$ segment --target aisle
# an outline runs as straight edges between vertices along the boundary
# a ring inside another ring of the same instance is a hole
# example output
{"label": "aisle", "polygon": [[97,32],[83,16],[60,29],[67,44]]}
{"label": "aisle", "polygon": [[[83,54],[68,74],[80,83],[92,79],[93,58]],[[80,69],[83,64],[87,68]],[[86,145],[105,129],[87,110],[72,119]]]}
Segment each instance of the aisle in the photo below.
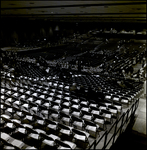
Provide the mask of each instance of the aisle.
{"label": "aisle", "polygon": [[137,134],[141,134],[142,136],[146,136],[146,98],[144,97],[142,98],[140,98],[139,105],[137,109],[135,114],[136,116],[135,122],[133,127],[132,130],[134,132]]}
{"label": "aisle", "polygon": [[139,105],[136,111],[135,116],[136,117],[133,123],[128,126],[125,132],[120,136],[116,142],[110,149],[111,150],[128,150],[132,149],[133,150],[146,150],[147,146],[146,135],[146,97],[141,96],[139,103]]}

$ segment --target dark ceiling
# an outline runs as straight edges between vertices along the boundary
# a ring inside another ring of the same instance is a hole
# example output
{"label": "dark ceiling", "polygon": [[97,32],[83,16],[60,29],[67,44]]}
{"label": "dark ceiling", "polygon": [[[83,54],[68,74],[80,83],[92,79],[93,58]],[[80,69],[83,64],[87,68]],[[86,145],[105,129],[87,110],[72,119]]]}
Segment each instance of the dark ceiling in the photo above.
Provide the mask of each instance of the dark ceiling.
{"label": "dark ceiling", "polygon": [[145,23],[146,21],[146,1],[137,1],[133,0],[127,1],[126,0],[118,1],[112,0],[114,1],[105,1],[107,0],[99,1],[68,1],[35,1],[6,1],[2,0],[1,3],[1,18],[27,18],[31,20],[35,20],[40,19],[52,21],[69,22],[120,22],[141,23]]}

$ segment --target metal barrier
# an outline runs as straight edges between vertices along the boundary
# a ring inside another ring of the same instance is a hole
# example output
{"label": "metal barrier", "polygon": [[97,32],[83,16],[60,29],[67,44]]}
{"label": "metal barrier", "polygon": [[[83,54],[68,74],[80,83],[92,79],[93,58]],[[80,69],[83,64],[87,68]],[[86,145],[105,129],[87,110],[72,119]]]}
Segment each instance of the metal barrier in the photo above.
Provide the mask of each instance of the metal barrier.
{"label": "metal barrier", "polygon": [[[115,139],[118,133],[119,133],[119,134],[118,138],[122,133],[122,131],[123,133],[125,129],[123,128],[126,128],[129,123],[130,123],[132,118],[134,118],[136,110],[138,106],[139,102],[139,98],[138,98],[127,111],[128,112],[125,112],[116,120],[108,131],[106,130],[104,133],[97,142],[95,141],[94,145],[94,149],[96,149],[96,146],[100,143],[103,138],[105,138],[103,148],[101,149],[105,150],[111,141],[112,141],[112,146],[115,143],[116,139]],[[112,130],[114,127],[114,132],[112,136],[111,135],[110,139],[108,139],[108,135]],[[120,126],[117,125],[120,124]]]}

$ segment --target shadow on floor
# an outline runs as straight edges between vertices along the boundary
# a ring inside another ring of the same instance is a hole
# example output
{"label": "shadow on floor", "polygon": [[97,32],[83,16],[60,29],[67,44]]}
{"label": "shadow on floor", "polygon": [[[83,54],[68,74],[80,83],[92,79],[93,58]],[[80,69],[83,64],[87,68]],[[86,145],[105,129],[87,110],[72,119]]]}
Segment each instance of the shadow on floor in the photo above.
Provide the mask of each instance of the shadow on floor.
{"label": "shadow on floor", "polygon": [[134,123],[133,123],[129,125],[124,133],[119,137],[115,143],[110,149],[111,150],[131,150],[129,149],[134,150],[146,150],[147,148],[147,142],[146,135],[142,135],[137,132],[134,132],[132,129]]}

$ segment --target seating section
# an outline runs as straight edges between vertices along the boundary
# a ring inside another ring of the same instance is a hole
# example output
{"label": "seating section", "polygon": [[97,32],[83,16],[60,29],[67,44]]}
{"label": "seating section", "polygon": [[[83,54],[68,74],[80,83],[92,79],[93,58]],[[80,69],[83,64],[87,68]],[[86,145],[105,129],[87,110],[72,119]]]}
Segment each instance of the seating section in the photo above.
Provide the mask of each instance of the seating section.
{"label": "seating section", "polygon": [[[0,73],[1,77],[1,88],[0,93],[1,99],[0,103],[1,107],[0,126],[1,136],[0,149],[47,149],[51,148],[58,149],[91,149],[101,137],[104,132],[109,130],[112,126],[133,104],[140,95],[143,90],[143,84],[140,80],[127,78],[122,71],[123,70],[131,72],[130,78],[134,74],[130,67],[140,61],[141,58],[144,54],[144,45],[140,44],[134,44],[127,42],[123,43],[118,39],[115,40],[99,38],[92,36],[86,36],[86,38],[78,37],[70,38],[64,41],[66,45],[44,48],[41,52],[39,49],[36,53],[30,52],[26,53],[19,53],[19,55],[11,57],[7,51],[5,56],[2,60],[4,65],[3,65]],[[132,45],[136,46],[134,50]]]}
{"label": "seating section", "polygon": [[4,148],[8,147],[14,149],[29,149],[27,148],[35,149],[39,149],[54,148],[58,149],[63,148],[69,148],[73,149],[80,148],[88,148],[94,143],[95,139],[99,137],[99,132],[107,129],[107,125],[113,123],[122,113],[122,109],[123,105],[128,105],[133,102],[135,98],[141,90],[141,85],[137,84],[136,88],[135,90],[127,89],[122,91],[121,89],[111,86],[107,82],[104,78],[93,75],[82,75],[73,77],[74,83],[76,79],[78,84],[82,82],[86,90],[89,85],[95,82],[95,87],[99,85],[102,89],[105,96],[103,100],[98,98],[99,99],[87,99],[81,94],[77,94],[69,90],[72,83],[67,83],[57,78],[50,77],[46,78],[32,78],[23,76],[19,77],[15,77],[8,73],[2,70],[1,95],[1,134],[2,132],[1,141],[1,147]]}

